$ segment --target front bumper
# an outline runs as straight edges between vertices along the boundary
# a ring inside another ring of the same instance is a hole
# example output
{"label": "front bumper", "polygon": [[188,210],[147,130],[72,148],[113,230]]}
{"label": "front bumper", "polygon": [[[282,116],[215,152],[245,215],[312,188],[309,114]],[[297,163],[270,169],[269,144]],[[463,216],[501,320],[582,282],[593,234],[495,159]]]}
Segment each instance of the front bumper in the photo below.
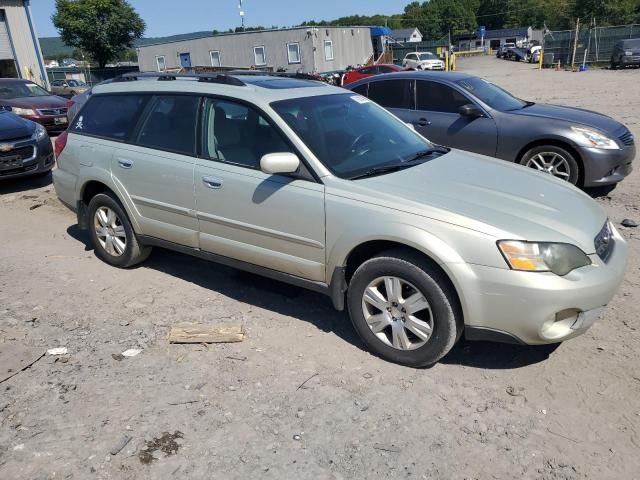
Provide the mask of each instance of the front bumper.
{"label": "front bumper", "polygon": [[584,183],[584,187],[591,187],[612,184],[619,182],[632,172],[633,167],[632,163],[636,155],[635,145],[632,144],[620,150],[610,150],[582,147],[578,147],[578,152],[583,162],[585,174]]}
{"label": "front bumper", "polygon": [[596,255],[590,255],[593,265],[577,269],[563,277],[550,273],[525,272],[468,264],[446,264],[461,295],[466,326],[476,334],[478,330],[494,333],[493,338],[503,337],[503,341],[535,345],[561,342],[584,333],[599,316],[615,294],[624,277],[627,258],[627,244],[614,228],[615,247],[606,264]]}
{"label": "front bumper", "polygon": [[625,66],[632,65],[640,65],[640,55],[635,55],[631,56],[622,56],[620,59],[620,63]]}
{"label": "front bumper", "polygon": [[23,159],[17,162],[3,163],[0,157],[0,180],[17,178],[37,174],[48,172],[54,167],[54,155],[52,146],[49,138],[45,137],[44,141],[38,142],[37,144],[32,141],[16,144],[16,148],[34,147],[34,153],[33,157]]}

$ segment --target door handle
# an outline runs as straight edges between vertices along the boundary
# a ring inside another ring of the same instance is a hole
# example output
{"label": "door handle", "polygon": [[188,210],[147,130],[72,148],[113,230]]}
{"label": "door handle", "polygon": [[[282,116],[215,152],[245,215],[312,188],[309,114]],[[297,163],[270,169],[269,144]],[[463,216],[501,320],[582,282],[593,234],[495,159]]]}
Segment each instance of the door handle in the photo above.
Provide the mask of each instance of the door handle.
{"label": "door handle", "polygon": [[222,187],[223,183],[223,179],[218,177],[212,176],[206,176],[201,178],[206,187],[213,189],[219,189]]}
{"label": "door handle", "polygon": [[118,162],[119,166],[124,169],[130,169],[133,167],[133,163],[132,161],[123,159],[119,159]]}
{"label": "door handle", "polygon": [[416,122],[418,126],[420,126],[425,127],[431,125],[431,122],[429,121],[425,118],[421,118]]}

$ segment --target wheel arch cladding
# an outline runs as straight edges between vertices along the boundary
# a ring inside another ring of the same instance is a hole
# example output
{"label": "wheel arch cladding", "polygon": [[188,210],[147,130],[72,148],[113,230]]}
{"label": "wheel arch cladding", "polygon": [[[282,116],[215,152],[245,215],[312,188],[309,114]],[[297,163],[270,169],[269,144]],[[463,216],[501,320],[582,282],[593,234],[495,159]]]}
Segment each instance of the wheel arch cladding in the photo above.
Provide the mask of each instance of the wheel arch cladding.
{"label": "wheel arch cladding", "polygon": [[454,297],[456,305],[464,323],[464,309],[463,309],[460,295],[456,286],[448,272],[444,269],[442,265],[435,261],[431,256],[420,250],[397,241],[383,240],[371,240],[363,243],[355,247],[349,254],[345,263],[345,280],[347,287],[358,267],[368,260],[383,253],[388,252],[391,254],[400,252],[411,258],[415,258],[426,266],[428,270],[432,271],[446,283]]}

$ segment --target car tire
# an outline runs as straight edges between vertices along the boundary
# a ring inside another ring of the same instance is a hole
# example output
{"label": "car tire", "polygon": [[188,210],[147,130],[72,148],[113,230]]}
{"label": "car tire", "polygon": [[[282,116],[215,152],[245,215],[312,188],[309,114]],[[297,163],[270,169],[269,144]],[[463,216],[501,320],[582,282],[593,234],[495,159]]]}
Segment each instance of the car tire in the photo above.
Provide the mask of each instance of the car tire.
{"label": "car tire", "polygon": [[546,173],[551,174],[557,178],[564,180],[576,186],[580,178],[580,166],[577,159],[570,152],[563,148],[553,145],[541,145],[533,148],[526,152],[519,161],[521,165]]}
{"label": "car tire", "polygon": [[617,70],[618,66],[615,61],[611,60],[610,65],[610,69],[613,70]]}
{"label": "car tire", "polygon": [[[347,295],[349,313],[356,332],[372,353],[388,361],[411,367],[425,367],[437,362],[448,353],[462,334],[464,324],[458,300],[448,280],[443,274],[414,252],[399,249],[384,252],[366,261],[357,268],[350,282]],[[398,296],[387,292],[388,281],[397,286]],[[379,304],[379,309],[369,302],[372,297]],[[372,288],[382,297],[371,296]],[[425,301],[427,307],[416,311]],[[395,299],[400,300],[395,303],[390,300]]]}
{"label": "car tire", "polygon": [[142,262],[150,255],[152,248],[141,245],[126,213],[119,200],[111,193],[101,193],[94,196],[89,203],[87,222],[91,239],[93,243],[96,256],[106,263],[119,268],[126,268]]}

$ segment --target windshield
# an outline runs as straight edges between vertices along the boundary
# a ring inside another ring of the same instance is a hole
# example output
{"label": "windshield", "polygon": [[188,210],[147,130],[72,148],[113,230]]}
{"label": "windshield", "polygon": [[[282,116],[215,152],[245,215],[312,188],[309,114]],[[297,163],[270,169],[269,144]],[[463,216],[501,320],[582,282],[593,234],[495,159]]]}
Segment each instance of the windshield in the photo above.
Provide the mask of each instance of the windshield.
{"label": "windshield", "polygon": [[422,60],[432,60],[439,59],[432,53],[429,52],[425,53],[421,53],[419,56],[421,61]]}
{"label": "windshield", "polygon": [[352,178],[376,168],[406,162],[422,152],[433,147],[431,143],[406,127],[394,116],[364,97],[350,93],[298,98],[276,102],[271,105],[279,115],[296,133],[321,162],[334,174],[343,178]]}
{"label": "windshield", "polygon": [[499,111],[509,111],[521,109],[529,104],[524,101],[519,99],[497,86],[492,84],[485,80],[480,78],[468,78],[463,80],[458,80],[456,83],[467,91],[474,95],[483,102],[492,108]]}
{"label": "windshield", "polygon": [[69,86],[74,87],[82,87],[87,85],[83,82],[78,80],[70,80],[67,82]]}
{"label": "windshield", "polygon": [[623,46],[624,48],[635,49],[640,48],[640,39],[629,39],[631,40],[627,40],[623,41]]}
{"label": "windshield", "polygon": [[0,99],[9,99],[29,97],[47,96],[51,95],[46,90],[34,83],[15,83],[0,84]]}

